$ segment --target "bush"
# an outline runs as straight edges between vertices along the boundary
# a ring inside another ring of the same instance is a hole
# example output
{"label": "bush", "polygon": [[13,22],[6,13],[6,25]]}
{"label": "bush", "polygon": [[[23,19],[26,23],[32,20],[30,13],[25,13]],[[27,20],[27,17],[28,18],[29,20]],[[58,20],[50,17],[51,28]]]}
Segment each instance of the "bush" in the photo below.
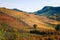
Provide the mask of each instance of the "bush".
{"label": "bush", "polygon": [[59,24],[54,28],[58,31],[60,31],[60,24]]}
{"label": "bush", "polygon": [[37,25],[35,23],[33,26],[35,30],[37,26]]}

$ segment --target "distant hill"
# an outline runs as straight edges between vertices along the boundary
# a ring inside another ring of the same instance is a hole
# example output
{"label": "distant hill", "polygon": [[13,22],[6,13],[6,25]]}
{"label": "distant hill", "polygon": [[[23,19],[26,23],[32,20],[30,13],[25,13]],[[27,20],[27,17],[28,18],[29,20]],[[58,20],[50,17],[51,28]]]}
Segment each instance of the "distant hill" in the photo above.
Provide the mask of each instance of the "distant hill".
{"label": "distant hill", "polygon": [[15,10],[20,12],[24,12],[23,11],[16,8],[15,8],[11,10]]}
{"label": "distant hill", "polygon": [[57,20],[59,21],[60,19],[60,7],[56,7],[46,6],[41,10],[39,10],[35,12],[36,15],[40,15],[45,16],[52,19]]}

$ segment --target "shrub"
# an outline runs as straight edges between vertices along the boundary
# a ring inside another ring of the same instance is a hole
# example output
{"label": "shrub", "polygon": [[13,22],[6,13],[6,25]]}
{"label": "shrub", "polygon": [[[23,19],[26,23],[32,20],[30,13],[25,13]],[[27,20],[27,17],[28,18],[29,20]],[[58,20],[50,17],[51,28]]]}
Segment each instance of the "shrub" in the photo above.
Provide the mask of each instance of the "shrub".
{"label": "shrub", "polygon": [[54,28],[58,31],[60,31],[60,24],[59,24]]}
{"label": "shrub", "polygon": [[37,25],[35,23],[33,26],[35,30],[37,26]]}

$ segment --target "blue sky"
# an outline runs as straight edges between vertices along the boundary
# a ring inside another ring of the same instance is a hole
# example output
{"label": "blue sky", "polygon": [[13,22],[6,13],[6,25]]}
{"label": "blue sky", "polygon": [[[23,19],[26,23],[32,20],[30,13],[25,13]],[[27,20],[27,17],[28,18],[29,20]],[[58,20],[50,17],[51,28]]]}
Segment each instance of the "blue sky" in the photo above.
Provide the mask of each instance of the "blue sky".
{"label": "blue sky", "polygon": [[33,12],[41,9],[45,6],[56,6],[54,7],[59,6],[60,6],[60,0],[0,0],[0,7],[2,7],[11,8],[11,9],[15,8],[25,11],[29,12]]}

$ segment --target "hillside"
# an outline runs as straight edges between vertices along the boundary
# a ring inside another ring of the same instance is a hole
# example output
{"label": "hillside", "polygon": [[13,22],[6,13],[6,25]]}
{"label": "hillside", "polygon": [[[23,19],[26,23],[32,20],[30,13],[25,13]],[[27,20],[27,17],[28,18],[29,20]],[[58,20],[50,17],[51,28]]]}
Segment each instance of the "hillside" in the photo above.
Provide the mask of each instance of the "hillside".
{"label": "hillside", "polygon": [[[3,24],[4,22],[9,23],[7,24],[13,27],[20,28],[23,28],[29,26],[22,21],[19,21],[13,17],[6,14],[2,12],[0,12],[0,20]],[[17,27],[17,26],[18,26],[19,27]],[[23,27],[21,27],[21,26],[22,26]]]}
{"label": "hillside", "polygon": [[49,29],[49,25],[48,25],[45,23],[40,21],[41,19],[40,20],[36,17],[39,17],[33,14],[29,14],[24,12],[20,12],[13,10],[4,8],[0,8],[0,12],[2,12],[14,18],[19,21],[22,21],[26,24],[32,27],[35,23],[36,24],[38,28],[45,28]]}
{"label": "hillside", "polygon": [[55,7],[49,6],[45,6],[44,8],[35,12],[36,15],[42,15],[54,20],[60,21],[60,15],[59,17],[60,13],[60,7]]}
{"label": "hillside", "polygon": [[[53,40],[58,39],[59,39],[60,35],[60,32],[55,30],[55,27],[58,23],[59,25],[59,22],[55,20],[52,20],[44,16],[40,16],[32,14],[30,14],[26,12],[22,12],[10,9],[4,8],[0,8],[0,40],[46,40],[53,39],[51,40],[55,39]],[[33,26],[34,24],[38,26],[35,27]]]}

